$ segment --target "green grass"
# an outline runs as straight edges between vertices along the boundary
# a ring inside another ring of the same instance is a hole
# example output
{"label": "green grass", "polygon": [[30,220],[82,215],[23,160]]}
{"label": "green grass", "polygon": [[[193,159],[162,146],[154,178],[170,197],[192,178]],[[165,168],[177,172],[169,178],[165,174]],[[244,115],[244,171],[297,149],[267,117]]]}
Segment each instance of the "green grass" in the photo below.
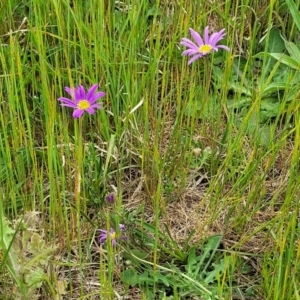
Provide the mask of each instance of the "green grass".
{"label": "green grass", "polygon": [[[166,1],[162,0],[116,1],[93,0],[55,1],[7,1],[0,5],[0,92],[0,246],[1,253],[0,286],[1,299],[124,299],[202,299],[300,299],[300,234],[299,201],[300,190],[299,167],[300,132],[299,99],[300,53],[298,40],[300,27],[299,1],[214,1]],[[192,27],[201,33],[208,24],[215,32],[225,27],[227,34],[224,42],[231,52],[221,50],[188,65],[180,41],[182,37],[190,37],[188,29]],[[82,85],[88,87],[97,82],[106,93],[103,102],[104,109],[91,116],[86,114],[80,119],[73,119],[71,110],[60,106],[57,98],[67,96],[64,87]],[[126,240],[119,240],[116,248],[98,243],[99,229],[119,228],[119,224],[126,224],[126,232],[117,232],[117,236],[126,235]],[[106,203],[106,195],[115,194],[115,204]]]}

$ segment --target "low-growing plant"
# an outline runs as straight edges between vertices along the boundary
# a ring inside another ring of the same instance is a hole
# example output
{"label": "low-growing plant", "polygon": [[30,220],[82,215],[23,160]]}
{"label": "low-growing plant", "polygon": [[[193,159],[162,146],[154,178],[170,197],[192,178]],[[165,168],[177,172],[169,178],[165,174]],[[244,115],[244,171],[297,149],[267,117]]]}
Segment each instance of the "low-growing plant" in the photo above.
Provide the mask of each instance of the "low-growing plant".
{"label": "low-growing plant", "polygon": [[[155,265],[149,262],[149,256],[152,254],[139,250],[135,250],[125,251],[124,256],[129,266],[120,275],[121,279],[125,285],[132,287],[137,286],[145,291],[148,299],[161,299],[164,295],[169,297],[166,299],[185,299],[188,297],[200,297],[207,300],[216,299],[222,299],[222,297],[229,297],[232,293],[236,293],[233,283],[229,284],[232,275],[228,271],[228,266],[225,259],[224,252],[220,251],[220,244],[222,239],[222,235],[216,235],[208,238],[199,245],[190,247],[181,259],[177,256],[168,251],[166,253],[164,248],[159,248],[160,261],[166,262]],[[227,288],[224,282],[228,281],[228,285],[232,288]],[[245,274],[251,270],[243,268]],[[222,292],[220,292],[220,284],[222,281]],[[152,249],[151,244],[148,243],[149,249]],[[152,239],[148,235],[148,240]],[[162,259],[163,255],[166,258]]]}
{"label": "low-growing plant", "polygon": [[[3,281],[2,288],[4,293],[15,299],[39,299],[39,290],[43,284],[48,284],[51,282],[48,271],[48,265],[54,254],[55,247],[48,245],[39,230],[40,224],[39,212],[32,211],[25,214],[22,218],[15,221],[15,225],[11,223],[1,213],[0,249],[2,253],[2,257],[0,269],[3,277],[7,277],[11,279]],[[54,296],[56,293],[51,284],[47,286]],[[9,271],[10,277],[4,274]]]}
{"label": "low-growing plant", "polygon": [[[265,48],[265,52],[261,52],[257,54],[247,58],[240,56],[235,57],[233,61],[233,70],[231,75],[228,80],[229,93],[227,105],[230,112],[236,116],[232,119],[237,127],[242,127],[250,134],[257,134],[259,141],[265,145],[271,141],[272,133],[276,127],[272,124],[278,124],[281,119],[285,116],[287,122],[291,121],[292,116],[286,114],[290,102],[298,98],[299,78],[299,64],[297,60],[300,56],[300,52],[296,46],[291,42],[286,41],[281,35],[279,29],[273,28],[261,41],[260,45]],[[213,66],[213,77],[215,80],[215,88],[221,88],[217,82],[222,82],[223,70],[217,66]],[[286,49],[289,52],[290,56],[283,53]]]}

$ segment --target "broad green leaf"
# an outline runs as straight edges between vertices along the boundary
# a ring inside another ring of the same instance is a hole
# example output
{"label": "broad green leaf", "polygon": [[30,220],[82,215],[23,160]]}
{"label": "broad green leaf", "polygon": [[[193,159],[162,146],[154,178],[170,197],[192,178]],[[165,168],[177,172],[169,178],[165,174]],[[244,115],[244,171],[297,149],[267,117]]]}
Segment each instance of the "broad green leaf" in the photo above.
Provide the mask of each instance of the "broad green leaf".
{"label": "broad green leaf", "polygon": [[149,251],[148,253],[146,252],[134,249],[130,251],[132,252],[131,253],[138,257],[139,258],[143,260],[146,259],[147,256],[149,256]]}
{"label": "broad green leaf", "polygon": [[292,87],[294,88],[289,89],[287,94],[286,97],[286,101],[288,102],[293,100],[294,99],[299,98],[299,90],[297,86]]}
{"label": "broad green leaf", "polygon": [[162,14],[162,10],[155,5],[151,7],[147,12],[147,17],[153,16],[157,16]]}
{"label": "broad green leaf", "polygon": [[138,282],[140,283],[144,283],[153,284],[155,281],[155,279],[153,275],[153,273],[152,271],[149,275],[149,272],[148,271],[144,271],[143,273],[138,276]]}
{"label": "broad green leaf", "polygon": [[286,65],[284,64],[280,64],[280,65],[276,70],[273,77],[272,76],[272,80],[274,83],[279,82],[285,82],[288,86],[288,82],[289,84],[292,77],[293,79],[292,73],[295,73],[295,71]]}
{"label": "broad green leaf", "polygon": [[[236,78],[241,78],[243,73],[244,73],[247,67],[247,60],[243,57],[239,56],[234,58],[232,66],[233,71],[236,75]],[[223,69],[222,70],[221,68],[222,72],[224,72]]]}
{"label": "broad green leaf", "polygon": [[45,274],[42,268],[38,267],[32,269],[27,272],[24,279],[25,279],[26,284],[28,287],[27,293],[30,293],[32,296],[35,292],[36,294],[36,289],[40,288],[42,285],[45,275]]}
{"label": "broad green leaf", "polygon": [[294,73],[293,76],[291,80],[291,84],[294,85],[298,85],[300,81],[300,71],[298,71]]}
{"label": "broad green leaf", "polygon": [[280,103],[273,98],[269,98],[267,99],[262,101],[261,105],[261,109],[263,110],[270,111],[278,111],[279,107],[280,107]]}
{"label": "broad green leaf", "polygon": [[160,279],[161,283],[162,281],[164,285],[168,287],[170,286],[170,282],[168,281],[168,277],[164,275],[162,275],[158,270],[155,274],[155,280],[157,283]]}
{"label": "broad green leaf", "polygon": [[204,247],[206,253],[208,250],[208,252],[217,250],[223,237],[223,235],[213,235],[206,239],[206,243]]}
{"label": "broad green leaf", "polygon": [[[7,219],[2,215],[2,217],[0,217],[0,249],[2,252],[4,254],[0,265],[1,267],[6,264],[15,282],[21,287],[24,285],[20,279],[20,273],[19,275],[20,267],[19,260],[12,246],[13,241],[17,232],[11,228],[9,223]],[[0,203],[0,212],[2,212],[2,208]]]}
{"label": "broad green leaf", "polygon": [[269,93],[270,94],[283,90],[285,90],[289,85],[286,83],[288,82],[273,82],[265,87],[263,91],[261,91],[262,97],[266,97]]}
{"label": "broad green leaf", "polygon": [[257,131],[260,124],[260,115],[256,112],[252,112],[248,119],[247,120],[245,119],[247,126],[247,131],[249,134],[253,134]]}
{"label": "broad green leaf", "polygon": [[[238,57],[234,59],[232,67],[233,71],[232,74],[228,80],[227,85],[230,89],[232,89],[237,93],[243,94],[251,96],[252,88],[251,90],[251,85],[245,77],[244,79],[244,74],[246,66],[246,61],[243,57]],[[222,88],[224,80],[224,72],[222,68],[215,66],[213,66],[213,74],[215,81],[219,84],[216,86],[220,89]],[[243,84],[240,82],[243,77]]]}
{"label": "broad green leaf", "polygon": [[194,269],[194,265],[197,263],[196,255],[196,251],[195,247],[192,247],[189,252],[188,260],[187,263],[186,270],[188,274],[192,274]]}
{"label": "broad green leaf", "polygon": [[140,260],[145,260],[149,254],[149,251],[148,253],[135,249],[130,250],[132,251],[124,252],[124,257],[125,259],[129,259],[131,261],[132,265],[136,266],[140,266],[141,263]]}
{"label": "broad green leaf", "polygon": [[270,119],[271,118],[276,117],[279,113],[280,115],[280,102],[275,98],[265,98],[261,103],[260,119],[260,123],[265,123],[269,121]]}
{"label": "broad green leaf", "polygon": [[292,0],[286,0],[286,2],[290,11],[290,12],[293,17],[293,19],[298,29],[299,31],[300,29],[300,15],[299,10],[296,5],[294,1]]}
{"label": "broad green leaf", "polygon": [[225,265],[224,259],[222,259],[217,262],[219,263],[215,263],[213,264],[214,268],[215,269],[210,272],[209,272],[205,278],[204,282],[208,284],[213,283],[216,279],[220,277],[220,274],[223,274],[226,268],[226,263]]}
{"label": "broad green leaf", "polygon": [[285,54],[279,53],[269,53],[269,55],[282,63],[294,69],[299,70],[300,70],[300,62],[299,62],[291,57]]}
{"label": "broad green leaf", "polygon": [[260,119],[261,123],[267,123],[272,118],[276,117],[278,113],[278,111],[266,110],[262,110],[260,113]]}
{"label": "broad green leaf", "polygon": [[208,260],[204,268],[201,270],[202,274],[206,271],[210,264],[220,244],[223,237],[223,235],[216,235],[209,237],[207,240],[207,242],[204,248],[204,251],[202,255],[203,259],[208,258]]}
{"label": "broad green leaf", "polygon": [[271,127],[269,126],[265,126],[261,128],[259,132],[259,139],[260,143],[266,146],[270,143],[271,139]]}
{"label": "broad green leaf", "polygon": [[131,269],[130,269],[123,271],[120,275],[120,277],[123,283],[127,285],[135,286],[139,281],[139,278],[135,270]]}
{"label": "broad green leaf", "polygon": [[212,260],[216,250],[218,249],[220,242],[222,238],[222,235],[216,235],[208,238],[205,243],[199,251],[200,253],[197,255],[195,246],[190,249],[186,270],[189,275],[190,276],[194,278],[204,276],[207,267],[211,260]]}
{"label": "broad green leaf", "polygon": [[248,96],[252,96],[252,93],[250,87],[249,88],[245,87],[240,83],[229,82],[228,84],[230,88],[234,90],[237,93],[243,94]]}
{"label": "broad green leaf", "polygon": [[268,52],[271,53],[282,53],[285,49],[285,45],[284,41],[281,36],[278,28],[272,28],[270,31],[269,39],[269,43],[267,49]]}
{"label": "broad green leaf", "polygon": [[14,234],[16,232],[10,227],[9,223],[5,217],[3,217],[1,218],[0,235],[0,249],[5,251],[6,250],[8,249],[11,242]]}
{"label": "broad green leaf", "polygon": [[[270,30],[268,44],[266,49],[268,53],[281,53],[284,51],[285,47],[284,42],[280,34],[280,32],[278,28],[273,28]],[[262,77],[268,76],[268,75],[274,67],[277,62],[273,57],[267,56],[266,58],[266,62],[265,66],[262,70]]]}
{"label": "broad green leaf", "polygon": [[252,98],[248,97],[242,97],[239,99],[230,99],[227,101],[227,105],[229,109],[233,109],[240,108],[246,105],[248,105],[252,102]]}
{"label": "broad green leaf", "polygon": [[252,135],[255,134],[255,137],[259,143],[263,145],[267,145],[270,141],[271,137],[271,128],[270,126],[262,125],[261,122],[267,120],[262,120],[263,116],[262,112],[267,112],[265,111],[260,111],[260,113],[254,112],[253,112],[248,120],[247,125],[247,132]]}
{"label": "broad green leaf", "polygon": [[298,47],[293,43],[288,41],[285,41],[286,48],[289,53],[291,57],[292,58],[299,62],[300,60],[300,51]]}

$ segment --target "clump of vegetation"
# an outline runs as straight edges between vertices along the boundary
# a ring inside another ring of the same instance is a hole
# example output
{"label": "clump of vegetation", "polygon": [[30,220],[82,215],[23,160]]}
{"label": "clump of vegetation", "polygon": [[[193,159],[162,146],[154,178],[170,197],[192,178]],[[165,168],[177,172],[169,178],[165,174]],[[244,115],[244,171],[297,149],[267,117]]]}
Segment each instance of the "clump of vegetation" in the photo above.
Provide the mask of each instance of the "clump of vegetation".
{"label": "clump of vegetation", "polygon": [[0,292],[4,299],[266,299],[299,299],[299,196],[300,192],[299,169],[300,130],[299,107],[300,15],[297,1],[278,1],[267,3],[256,1],[86,1],[27,1],[5,0],[0,6],[0,117],[0,247],[1,254]]}

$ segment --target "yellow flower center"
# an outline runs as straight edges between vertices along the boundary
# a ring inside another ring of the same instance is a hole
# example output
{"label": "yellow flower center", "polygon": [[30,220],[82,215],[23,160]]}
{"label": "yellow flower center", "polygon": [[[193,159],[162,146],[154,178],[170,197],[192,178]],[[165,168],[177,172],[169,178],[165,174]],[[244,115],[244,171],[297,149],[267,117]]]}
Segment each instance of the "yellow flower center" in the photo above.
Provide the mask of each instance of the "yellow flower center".
{"label": "yellow flower center", "polygon": [[111,237],[112,241],[114,239],[116,239],[116,232],[112,232],[114,233],[111,233]]}
{"label": "yellow flower center", "polygon": [[209,45],[205,44],[200,47],[199,48],[199,52],[204,53],[204,54],[209,53],[212,49],[213,48]]}
{"label": "yellow flower center", "polygon": [[77,105],[78,108],[84,110],[88,109],[90,107],[90,103],[86,100],[80,100]]}

